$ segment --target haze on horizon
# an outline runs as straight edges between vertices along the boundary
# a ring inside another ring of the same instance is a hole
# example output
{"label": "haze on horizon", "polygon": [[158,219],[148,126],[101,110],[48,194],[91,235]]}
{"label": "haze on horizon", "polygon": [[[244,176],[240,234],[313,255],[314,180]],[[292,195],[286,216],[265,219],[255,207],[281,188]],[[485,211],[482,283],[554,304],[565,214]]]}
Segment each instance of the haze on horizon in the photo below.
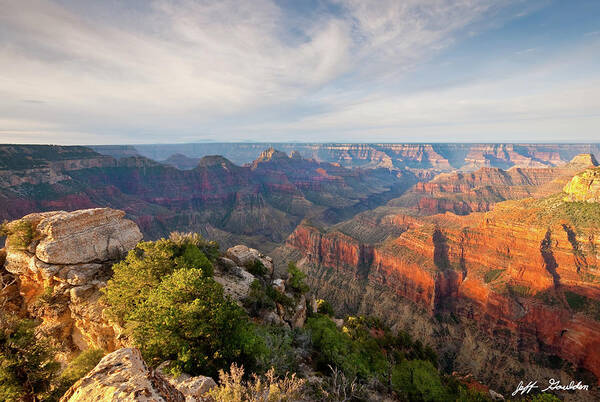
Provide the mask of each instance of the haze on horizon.
{"label": "haze on horizon", "polygon": [[325,142],[598,142],[600,119],[600,2],[592,0],[409,0],[405,1],[311,0],[196,1],[192,0],[18,0],[0,0],[0,143],[116,144],[196,142],[200,141]]}

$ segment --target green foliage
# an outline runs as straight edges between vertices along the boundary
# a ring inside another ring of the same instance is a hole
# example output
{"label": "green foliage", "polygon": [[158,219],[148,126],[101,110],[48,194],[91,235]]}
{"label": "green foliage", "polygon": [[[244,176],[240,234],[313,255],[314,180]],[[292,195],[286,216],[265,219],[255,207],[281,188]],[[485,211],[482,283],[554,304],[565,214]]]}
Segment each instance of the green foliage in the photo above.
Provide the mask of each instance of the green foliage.
{"label": "green foliage", "polygon": [[595,300],[571,291],[564,291],[565,298],[571,309],[576,312],[580,312],[584,313],[593,317],[597,320],[600,320],[600,302]]}
{"label": "green foliage", "polygon": [[247,268],[248,272],[249,272],[255,276],[261,277],[262,276],[266,275],[268,271],[267,269],[262,262],[258,260],[254,260]]}
{"label": "green foliage", "polygon": [[276,303],[280,304],[285,307],[289,308],[293,308],[295,305],[295,301],[291,298],[277,290],[272,286],[267,285],[265,289],[266,294],[270,298]]}
{"label": "green foliage", "polygon": [[582,228],[585,227],[597,227],[600,220],[600,204],[596,203],[582,202],[584,201],[574,202],[564,201],[563,198],[565,195],[561,193],[543,199],[530,201],[530,205],[526,205],[537,209],[537,214],[536,219],[550,225],[565,221],[569,222],[576,227]]}
{"label": "green foliage", "polygon": [[133,337],[145,357],[152,363],[172,359],[181,371],[193,374],[215,375],[218,369],[226,368],[233,360],[252,364],[252,358],[262,346],[261,341],[254,333],[252,327],[246,318],[245,312],[232,301],[224,297],[222,287],[211,278],[207,278],[202,270],[193,268],[182,268],[168,276],[155,288],[150,290],[146,299],[136,307],[129,317],[133,324]]}
{"label": "green foliage", "polygon": [[52,286],[46,286],[41,294],[37,296],[33,304],[34,308],[39,308],[41,307],[51,305],[54,294],[54,287]]}
{"label": "green foliage", "polygon": [[104,355],[104,351],[99,349],[89,349],[84,351],[83,351],[76,357],[72,360],[60,375],[58,379],[59,385],[54,392],[55,395],[60,396],[64,394],[74,383],[87,374],[97,365]]}
{"label": "green foliage", "polygon": [[108,314],[122,324],[130,320],[130,316],[148,297],[150,291],[158,286],[163,278],[171,274],[177,269],[188,268],[193,268],[201,270],[203,276],[211,276],[213,271],[211,262],[195,243],[200,241],[194,236],[184,236],[180,234],[175,240],[162,239],[154,242],[139,242],[135,249],[130,251],[125,259],[113,266],[113,277],[108,281],[107,286],[103,289],[105,302],[109,305]]}
{"label": "green foliage", "polygon": [[359,345],[351,340],[353,339],[347,334],[339,330],[334,323],[328,316],[316,316],[308,319],[305,326],[310,331],[313,344],[319,353],[317,355],[317,363],[322,370],[326,371],[328,365],[334,366],[340,369],[349,377],[359,376],[362,378],[368,378],[370,373],[368,352],[366,349],[360,350]]}
{"label": "green foliage", "polygon": [[516,284],[506,284],[506,287],[509,293],[510,294],[514,296],[527,297],[530,295],[530,290],[527,286]]}
{"label": "green foliage", "polygon": [[489,283],[496,280],[505,270],[503,269],[495,269],[493,270],[487,271],[484,276],[484,279],[485,283]]}
{"label": "green foliage", "polygon": [[585,307],[587,298],[584,296],[570,291],[566,291],[564,292],[567,302],[572,309],[576,311],[580,311]]}
{"label": "green foliage", "polygon": [[0,236],[7,236],[7,244],[14,249],[26,249],[27,247],[32,241],[34,237],[34,229],[32,223],[23,219],[8,223],[4,222],[0,228]]}
{"label": "green foliage", "polygon": [[182,247],[188,245],[192,245],[196,247],[202,251],[211,262],[214,262],[219,255],[219,244],[214,241],[208,241],[203,238],[200,234],[196,233],[192,233],[172,232],[169,237],[169,240],[179,247]]}
{"label": "green foliage", "polygon": [[448,400],[447,394],[435,367],[429,361],[415,360],[403,360],[399,365],[395,366],[392,372],[392,386],[395,391],[405,396],[406,399],[412,401],[437,401]]}
{"label": "green foliage", "polygon": [[256,316],[263,309],[274,308],[275,304],[274,300],[268,294],[267,296],[266,287],[260,280],[256,279],[251,283],[250,288],[248,295],[244,301],[244,305],[249,311],[252,316]]}
{"label": "green foliage", "polygon": [[0,313],[0,400],[7,401],[34,400],[46,400],[50,398],[53,382],[60,367],[52,358],[53,354],[48,342],[43,338],[35,334],[36,323],[30,320],[21,319],[4,313]]}
{"label": "green foliage", "polygon": [[298,294],[302,294],[308,292],[310,289],[304,281],[306,274],[298,269],[296,265],[292,261],[288,265],[288,272],[289,276],[288,281],[288,285],[294,292]]}
{"label": "green foliage", "polygon": [[467,394],[458,383],[453,389],[439,374],[437,368],[438,357],[431,347],[423,345],[419,340],[413,341],[407,333],[401,332],[395,335],[376,318],[360,317],[348,317],[342,331],[338,329],[330,318],[320,314],[307,320],[306,327],[310,332],[315,350],[314,357],[320,369],[326,371],[325,367],[331,366],[333,371],[341,370],[348,384],[354,383],[354,378],[362,382],[378,381],[408,400],[436,401],[458,399],[460,392]]}
{"label": "green foliage", "polygon": [[320,314],[328,315],[333,317],[335,313],[331,304],[327,301],[323,299],[319,299],[318,301],[317,299],[317,312]]}
{"label": "green foliage", "polygon": [[284,376],[286,373],[296,371],[298,368],[295,346],[297,332],[284,327],[276,326],[265,326],[255,325],[254,330],[256,336],[264,341],[264,348],[258,350],[260,351],[255,355],[256,361],[256,367],[255,371],[261,372],[265,372],[272,368],[278,376]]}

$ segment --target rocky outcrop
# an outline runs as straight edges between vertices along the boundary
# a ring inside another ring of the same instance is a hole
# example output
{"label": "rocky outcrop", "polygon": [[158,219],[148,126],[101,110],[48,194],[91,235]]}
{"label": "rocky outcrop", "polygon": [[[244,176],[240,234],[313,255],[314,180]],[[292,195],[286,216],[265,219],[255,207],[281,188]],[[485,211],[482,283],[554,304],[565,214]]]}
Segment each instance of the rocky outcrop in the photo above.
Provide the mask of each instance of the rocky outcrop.
{"label": "rocky outcrop", "polygon": [[122,257],[142,239],[142,235],[135,223],[124,218],[125,212],[106,208],[98,208],[71,212],[59,211],[31,214],[8,224],[8,230],[15,233],[7,238],[5,269],[16,279],[24,307],[32,317],[42,320],[42,330],[62,341],[63,351],[92,347],[113,350],[118,346],[118,328],[110,323],[103,314],[103,306],[99,301],[100,291],[110,276],[112,264]]}
{"label": "rocky outcrop", "polygon": [[565,186],[563,190],[566,194],[565,201],[600,202],[600,168],[594,168],[592,169],[588,169],[578,174]]}
{"label": "rocky outcrop", "polygon": [[255,264],[260,264],[266,269],[268,274],[271,275],[274,267],[272,258],[261,253],[257,250],[243,245],[238,245],[228,249],[225,255],[239,265],[247,268]]}
{"label": "rocky outcrop", "polygon": [[[297,295],[286,288],[286,281],[280,278],[272,280],[274,273],[274,266],[272,258],[244,245],[237,245],[226,250],[225,257],[220,257],[215,265],[214,280],[223,286],[224,293],[237,302],[240,306],[245,307],[246,299],[251,295],[252,285],[255,281],[274,288],[278,292],[284,295],[289,304],[283,304],[276,302],[274,309],[264,309],[257,314],[257,318],[267,324],[282,325],[294,328],[299,328],[303,326],[306,320],[308,312],[307,303],[307,295]],[[315,301],[313,295],[311,301]],[[248,272],[250,269],[253,273]]]}
{"label": "rocky outcrop", "polygon": [[177,376],[170,374],[167,369],[170,362],[166,361],[157,367],[156,372],[161,375],[184,396],[186,402],[193,402],[202,401],[205,394],[216,385],[215,381],[210,377],[202,376],[193,376],[183,373]]}
{"label": "rocky outcrop", "polygon": [[190,400],[160,373],[149,368],[142,358],[140,351],[132,348],[122,348],[105,356],[92,371],[73,385],[59,401],[64,402],[105,401],[127,401],[166,402],[184,402]]}

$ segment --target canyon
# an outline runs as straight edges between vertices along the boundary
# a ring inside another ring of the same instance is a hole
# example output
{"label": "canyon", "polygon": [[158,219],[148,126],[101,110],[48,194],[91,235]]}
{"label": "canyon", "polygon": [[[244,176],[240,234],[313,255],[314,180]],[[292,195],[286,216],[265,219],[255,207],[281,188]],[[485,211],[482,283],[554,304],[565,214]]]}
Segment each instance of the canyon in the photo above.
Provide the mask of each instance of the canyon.
{"label": "canyon", "polygon": [[[522,378],[581,379],[596,385],[600,376],[600,235],[599,170],[595,144],[558,145],[470,144],[276,144],[279,150],[259,144],[235,144],[228,149],[230,159],[203,153],[227,148],[224,144],[194,144],[185,155],[178,146],[92,147],[0,146],[0,219],[21,219],[35,226],[35,242],[26,249],[0,254],[6,260],[2,283],[10,283],[10,274],[19,276],[18,285],[7,286],[3,299],[8,307],[44,317],[48,332],[65,335],[64,353],[85,344],[113,350],[126,345],[119,343],[119,330],[90,306],[110,271],[108,267],[141,239],[158,239],[173,231],[197,232],[227,249],[241,242],[249,246],[242,252],[274,266],[275,276],[282,276],[289,260],[298,262],[316,296],[330,302],[339,316],[360,314],[378,317],[397,331],[405,331],[437,349],[442,370],[469,376],[505,394]],[[105,228],[74,245],[83,257],[73,258],[60,239],[89,225]],[[219,278],[237,300],[248,294],[250,280],[222,273]],[[64,302],[62,308],[39,310],[31,301],[44,295],[51,282]],[[293,326],[306,312],[290,312],[270,319]],[[230,254],[224,264],[243,265],[238,255]],[[95,240],[99,235],[110,238],[99,246]],[[69,212],[84,209],[97,212]],[[265,261],[263,253],[274,257]]]}
{"label": "canyon", "polygon": [[287,153],[296,151],[304,158],[325,162],[336,163],[346,167],[431,169],[437,171],[451,171],[456,169],[472,171],[482,167],[495,167],[506,169],[513,167],[551,167],[567,163],[578,154],[586,153],[599,154],[600,144],[508,144],[426,143],[388,144],[382,143],[368,144],[310,143],[229,143],[207,142],[203,143],[112,146],[92,146],[97,152],[119,158],[125,156],[139,155],[158,161],[169,161],[183,168],[189,168],[189,158],[200,158],[207,155],[222,155],[238,165],[250,163],[257,158],[264,149],[272,147]]}
{"label": "canyon", "polygon": [[549,196],[496,203],[491,211],[472,213],[462,216],[449,212],[420,217],[405,208],[387,206],[363,213],[350,220],[325,229],[312,226],[308,223],[301,224],[275,253],[276,260],[297,259],[307,272],[318,297],[328,297],[342,314],[371,313],[399,328],[409,328],[415,336],[437,345],[444,361],[447,356],[448,369],[468,372],[484,382],[504,391],[510,377],[557,376],[565,379],[579,375],[595,383],[600,376],[600,256],[597,251],[599,246],[600,204],[593,201],[597,190],[593,184],[598,168],[592,167],[575,176],[564,187],[564,192]]}
{"label": "canyon", "polygon": [[190,170],[180,170],[140,156],[129,156],[119,159],[99,154],[85,147],[0,146],[0,155],[4,165],[0,167],[0,220],[16,219],[28,213],[61,209],[66,210],[100,207],[111,207],[124,210],[129,218],[137,223],[147,238],[156,239],[174,230],[195,231],[229,246],[242,242],[268,251],[284,240],[302,219],[309,217],[330,222],[346,218],[397,196],[417,181],[415,175],[407,171],[347,169],[338,165],[303,159],[296,153],[290,156],[272,149],[267,150],[248,166],[237,166],[221,156],[206,156],[199,160],[195,168]]}

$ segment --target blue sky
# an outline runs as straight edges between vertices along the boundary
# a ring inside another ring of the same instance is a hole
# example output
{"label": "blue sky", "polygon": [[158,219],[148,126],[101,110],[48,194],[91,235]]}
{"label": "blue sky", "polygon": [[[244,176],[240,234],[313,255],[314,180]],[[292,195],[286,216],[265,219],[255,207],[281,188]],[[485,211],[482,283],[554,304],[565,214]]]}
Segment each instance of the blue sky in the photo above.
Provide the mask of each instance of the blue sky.
{"label": "blue sky", "polygon": [[205,141],[410,142],[469,142],[600,141],[600,1],[516,0],[254,0],[250,1],[122,0],[0,0],[0,142],[81,144],[162,143]]}

